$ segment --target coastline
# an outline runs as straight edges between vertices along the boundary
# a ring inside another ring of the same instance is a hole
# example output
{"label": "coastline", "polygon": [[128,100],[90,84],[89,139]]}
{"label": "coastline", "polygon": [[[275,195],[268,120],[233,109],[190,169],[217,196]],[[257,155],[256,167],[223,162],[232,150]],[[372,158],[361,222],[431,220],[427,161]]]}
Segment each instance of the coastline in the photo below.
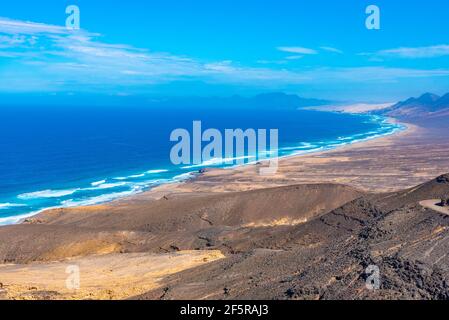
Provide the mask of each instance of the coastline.
{"label": "coastline", "polygon": [[[13,224],[32,223],[56,212],[76,210],[76,211],[89,210],[89,208],[101,208],[113,207],[124,203],[129,204],[136,201],[157,200],[167,196],[171,196],[188,195],[194,193],[200,192],[205,194],[238,191],[248,191],[248,190],[282,186],[283,184],[273,184],[269,182],[269,175],[267,181],[254,181],[253,186],[241,188],[231,188],[226,185],[228,180],[232,180],[234,176],[241,174],[246,176],[253,175],[256,179],[258,176],[258,170],[260,166],[264,166],[265,161],[255,162],[223,168],[208,168],[183,174],[186,179],[177,179],[179,181],[165,182],[146,190],[105,202],[101,203],[84,206],[64,207],[55,207],[41,210],[37,212],[26,215]],[[372,136],[365,139],[342,144],[338,146],[323,150],[318,150],[295,154],[286,155],[278,157],[280,167],[282,167],[282,163],[310,157],[318,157],[325,156],[334,152],[343,151],[370,145],[391,139],[398,139],[416,132],[420,129],[415,125],[408,123],[404,123],[392,118],[386,118],[383,120],[401,126],[392,132],[385,134],[376,136]],[[213,190],[209,191],[205,188],[198,188],[197,184],[204,181],[207,186],[213,184]],[[217,176],[223,179],[222,186]],[[308,183],[308,181],[304,181],[301,183]],[[252,180],[250,176],[250,185]]]}
{"label": "coastline", "polygon": [[[205,170],[202,174],[197,173],[194,177],[185,181],[162,184],[144,192],[110,202],[111,205],[124,201],[131,202],[135,199],[151,199],[156,200],[168,195],[184,195],[195,192],[209,193],[222,192],[249,191],[247,190],[260,189],[266,187],[275,187],[282,186],[282,184],[267,184],[266,186],[255,183],[253,188],[216,188],[217,190],[208,192],[202,188],[196,188],[195,185],[203,181],[207,185],[217,187],[219,184],[217,177],[221,178],[226,177],[232,177],[234,173],[247,176],[258,176],[258,172],[259,168],[264,166],[266,161],[257,163],[255,162],[227,168],[212,168]],[[402,122],[392,118],[388,118],[388,121],[392,121],[403,126],[403,130],[398,130],[389,134],[367,139],[362,141],[357,141],[341,145],[337,147],[326,150],[322,150],[301,154],[295,154],[278,157],[280,168],[286,163],[297,160],[306,159],[309,157],[325,157],[337,152],[345,152],[365,147],[369,148],[377,145],[388,144],[393,144],[397,141],[411,135],[418,134],[425,129],[413,124]],[[320,183],[320,181],[303,181],[304,184],[311,183]],[[270,180],[268,176],[266,180]],[[322,183],[327,182],[323,180]]]}
{"label": "coastline", "polygon": [[[195,166],[194,171],[181,172],[169,177],[163,176],[158,178],[148,177],[149,181],[145,185],[139,181],[135,183],[132,181],[127,182],[132,188],[132,190],[113,193],[105,193],[94,198],[81,201],[64,201],[59,204],[13,216],[9,216],[0,218],[0,225],[6,225],[20,223],[28,219],[41,214],[47,210],[78,208],[107,204],[113,204],[114,202],[128,199],[147,193],[165,186],[175,185],[191,181],[198,177],[202,171],[217,170],[232,170],[254,165],[259,163],[257,160],[243,164],[228,166],[216,166],[212,165],[208,168],[206,164],[199,166]],[[393,119],[386,118],[367,114],[364,115],[350,112],[344,112],[356,116],[365,116],[368,121],[373,121],[380,126],[374,131],[360,133],[352,135],[340,137],[334,140],[324,140],[321,142],[305,143],[310,146],[303,147],[301,142],[294,146],[286,146],[279,148],[277,159],[281,161],[288,158],[305,156],[342,148],[348,145],[358,144],[388,136],[394,135],[402,131],[407,130],[406,126]],[[103,185],[97,185],[101,182],[108,186],[114,184],[113,180],[123,183],[126,177],[107,178],[110,182],[106,182],[106,177],[102,180],[91,184],[91,187],[77,187],[77,189],[65,190],[50,190],[26,193],[19,196],[27,197],[41,194],[42,193],[57,193],[89,190],[96,187],[101,188]],[[140,174],[135,174],[129,177],[143,176],[147,173],[169,172],[166,170],[150,170]],[[327,113],[340,113],[342,112],[325,111],[321,111]],[[384,123],[389,123],[385,127]]]}

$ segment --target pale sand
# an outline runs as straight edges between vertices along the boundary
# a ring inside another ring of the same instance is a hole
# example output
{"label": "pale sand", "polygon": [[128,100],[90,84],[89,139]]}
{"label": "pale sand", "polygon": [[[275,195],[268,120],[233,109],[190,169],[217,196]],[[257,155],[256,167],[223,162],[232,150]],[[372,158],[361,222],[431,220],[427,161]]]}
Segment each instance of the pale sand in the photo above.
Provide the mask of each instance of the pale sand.
{"label": "pale sand", "polygon": [[[176,253],[164,254],[133,253],[127,254],[113,254],[98,256],[91,256],[58,262],[50,263],[35,263],[24,265],[0,265],[0,298],[25,300],[46,299],[69,300],[92,299],[124,299],[141,294],[159,287],[162,279],[175,273],[224,258],[223,254],[219,251],[185,251]],[[80,273],[80,289],[67,288],[66,282],[70,275],[66,271],[68,266],[78,266]]]}

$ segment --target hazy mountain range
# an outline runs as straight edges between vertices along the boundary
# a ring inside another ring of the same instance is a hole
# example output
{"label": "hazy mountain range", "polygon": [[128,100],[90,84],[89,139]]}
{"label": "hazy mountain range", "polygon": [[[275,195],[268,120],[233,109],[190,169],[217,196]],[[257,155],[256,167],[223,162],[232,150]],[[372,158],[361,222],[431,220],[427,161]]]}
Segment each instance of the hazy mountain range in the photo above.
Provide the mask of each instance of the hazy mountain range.
{"label": "hazy mountain range", "polygon": [[425,118],[428,119],[445,117],[449,117],[449,93],[442,96],[430,93],[426,93],[418,98],[411,98],[396,104],[379,112],[384,115],[402,119],[421,119]]}
{"label": "hazy mountain range", "polygon": [[219,96],[186,96],[158,97],[143,95],[115,95],[79,94],[68,95],[63,93],[54,95],[38,94],[25,98],[15,95],[0,95],[0,106],[71,106],[75,107],[86,106],[140,106],[172,108],[184,108],[188,107],[195,108],[227,108],[231,109],[250,108],[294,109],[312,106],[320,106],[334,103],[328,100],[308,98],[304,98],[294,94],[288,94],[280,92],[274,92],[272,93],[266,93],[253,96],[246,96],[236,95],[227,97]]}
{"label": "hazy mountain range", "polygon": [[[347,108],[347,102],[309,98],[305,98],[295,94],[288,94],[280,92],[273,92],[248,97],[237,95],[226,97],[217,96],[203,97],[190,96],[168,97],[154,97],[141,95],[131,96],[109,95],[111,96],[82,94],[69,95],[65,94],[45,95],[37,95],[25,100],[13,95],[0,95],[0,106],[70,106],[74,107],[87,106],[91,107],[98,106],[135,106],[158,107],[175,109],[180,108],[228,109],[235,111],[241,109],[270,109],[274,110],[287,109],[307,109],[338,112],[355,112]],[[371,105],[361,105],[366,112],[392,117],[404,120],[441,119],[449,118],[449,93],[442,96],[430,93],[426,93],[417,98],[410,98],[385,108],[379,104],[380,110],[368,109]]]}

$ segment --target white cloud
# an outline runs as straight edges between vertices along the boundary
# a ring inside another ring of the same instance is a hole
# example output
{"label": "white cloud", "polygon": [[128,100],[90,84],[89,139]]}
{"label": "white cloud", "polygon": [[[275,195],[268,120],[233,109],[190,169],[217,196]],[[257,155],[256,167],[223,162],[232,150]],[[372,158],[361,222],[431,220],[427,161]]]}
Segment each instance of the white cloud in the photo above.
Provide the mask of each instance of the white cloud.
{"label": "white cloud", "polygon": [[339,49],[331,47],[323,46],[319,48],[322,49],[322,50],[334,53],[343,54],[343,51]]}
{"label": "white cloud", "polygon": [[303,58],[305,56],[301,55],[292,55],[294,56],[289,56],[284,59],[291,60],[298,60]]}
{"label": "white cloud", "polygon": [[278,47],[277,49],[280,51],[290,53],[300,54],[309,55],[314,55],[319,53],[316,50],[302,47]]}
{"label": "white cloud", "polygon": [[445,45],[440,45],[421,47],[402,47],[393,49],[383,50],[379,51],[375,53],[367,53],[361,55],[364,55],[382,57],[392,57],[413,59],[422,58],[431,58],[445,56],[449,56],[449,45],[443,44]]}
{"label": "white cloud", "polygon": [[265,60],[261,59],[263,60],[257,60],[256,62],[259,64],[270,65],[268,64],[277,65],[284,65],[288,63],[288,61],[284,60]]}
{"label": "white cloud", "polygon": [[4,47],[3,48],[15,46],[25,43],[26,41],[25,37],[21,36],[13,36],[3,35],[1,36],[0,37],[0,47]]}
{"label": "white cloud", "polygon": [[[103,90],[110,93],[112,89],[122,92],[132,88],[145,92],[149,85],[169,83],[175,81],[201,81],[210,83],[273,87],[311,83],[318,84],[348,82],[393,81],[405,78],[434,77],[449,76],[449,70],[422,70],[374,67],[354,68],[315,68],[287,69],[283,67],[284,62],[280,63],[273,61],[258,61],[266,66],[254,67],[244,66],[232,61],[203,61],[198,59],[161,52],[154,52],[121,44],[111,44],[100,41],[100,35],[84,31],[70,31],[62,27],[30,22],[17,21],[0,18],[0,45],[4,46],[0,54],[0,59],[11,59],[9,67],[0,69],[0,91],[13,90],[65,91],[78,90]],[[318,54],[315,50],[299,47],[280,47],[279,50],[294,54],[284,59],[294,60],[308,54]]]}
{"label": "white cloud", "polygon": [[65,27],[46,24],[30,22],[28,21],[24,21],[14,20],[7,18],[0,17],[0,32],[12,34],[22,34],[33,35],[45,33],[58,34],[67,34],[68,30]]}
{"label": "white cloud", "polygon": [[[294,46],[296,47],[278,47],[277,50],[284,52],[290,53],[294,53],[302,55],[315,55],[319,53],[317,50],[303,47],[298,47]],[[334,47],[323,46],[319,48],[324,51],[341,54],[344,52]]]}
{"label": "white cloud", "polygon": [[320,79],[323,81],[334,81],[361,82],[394,81],[404,79],[439,77],[449,77],[449,70],[443,69],[436,69],[428,70],[404,68],[371,67],[354,67],[352,68],[328,68],[316,69],[313,71],[316,79]]}

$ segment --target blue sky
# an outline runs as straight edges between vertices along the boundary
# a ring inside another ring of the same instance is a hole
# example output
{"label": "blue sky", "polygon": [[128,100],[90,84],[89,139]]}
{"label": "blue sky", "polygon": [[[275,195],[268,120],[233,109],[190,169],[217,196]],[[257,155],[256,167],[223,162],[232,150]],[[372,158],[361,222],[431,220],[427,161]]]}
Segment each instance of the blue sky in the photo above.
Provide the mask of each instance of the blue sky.
{"label": "blue sky", "polygon": [[[394,0],[313,0],[157,0],[147,1],[137,0],[117,1],[95,0],[62,1],[48,0],[30,1],[16,0],[0,4],[0,93],[26,97],[34,94],[65,95],[95,94],[113,96],[146,95],[150,96],[195,95],[201,96],[242,94],[246,95],[275,91],[283,91],[308,97],[371,102],[389,102],[430,91],[440,93],[449,92],[449,18],[449,2],[445,0],[412,1]],[[73,4],[78,5],[81,12],[81,31],[70,31],[65,28],[65,7]],[[381,30],[369,30],[365,28],[366,6],[376,4],[381,9]]]}

